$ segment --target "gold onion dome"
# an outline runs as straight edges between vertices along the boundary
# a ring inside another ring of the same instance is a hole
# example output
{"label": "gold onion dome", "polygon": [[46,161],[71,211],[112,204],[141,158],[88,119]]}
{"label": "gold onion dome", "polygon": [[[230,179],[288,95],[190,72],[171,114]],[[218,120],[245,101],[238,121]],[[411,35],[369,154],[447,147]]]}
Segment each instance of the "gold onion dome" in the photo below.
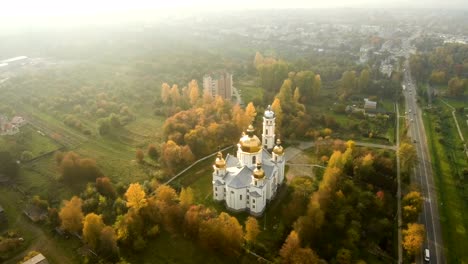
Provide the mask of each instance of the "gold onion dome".
{"label": "gold onion dome", "polygon": [[243,152],[254,153],[260,151],[262,146],[261,142],[257,136],[253,134],[254,130],[253,126],[251,125],[250,124],[247,130],[247,134],[243,134],[243,135],[240,140],[239,143]]}
{"label": "gold onion dome", "polygon": [[277,138],[276,145],[273,149],[273,152],[278,155],[282,155],[284,152],[284,150],[282,146],[281,145],[281,141],[282,140],[278,139]]}
{"label": "gold onion dome", "polygon": [[215,166],[218,168],[224,168],[226,167],[226,163],[221,152],[218,152],[217,157],[215,161]]}
{"label": "gold onion dome", "polygon": [[262,169],[261,165],[262,164],[258,162],[257,165],[258,166],[254,169],[253,174],[254,178],[259,179],[263,179],[265,176],[264,170]]}

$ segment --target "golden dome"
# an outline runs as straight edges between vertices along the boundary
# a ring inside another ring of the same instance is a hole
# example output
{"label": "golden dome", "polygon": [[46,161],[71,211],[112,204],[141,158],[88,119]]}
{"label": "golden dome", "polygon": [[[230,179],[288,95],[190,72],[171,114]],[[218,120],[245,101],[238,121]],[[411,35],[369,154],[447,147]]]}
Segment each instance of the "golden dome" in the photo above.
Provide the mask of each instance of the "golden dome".
{"label": "golden dome", "polygon": [[262,164],[258,162],[257,165],[258,166],[254,169],[253,174],[254,178],[259,179],[263,179],[265,176],[264,170],[262,169],[261,165]]}
{"label": "golden dome", "polygon": [[282,140],[278,139],[277,138],[276,145],[273,149],[273,152],[278,155],[280,155],[284,154],[284,150],[282,146],[281,145],[281,141]]}
{"label": "golden dome", "polygon": [[221,152],[218,152],[217,157],[215,161],[215,166],[218,168],[224,168],[226,167],[226,163],[223,157]]}
{"label": "golden dome", "polygon": [[254,130],[253,126],[251,125],[250,124],[247,130],[247,134],[243,134],[243,135],[239,141],[242,151],[250,153],[254,153],[260,151],[262,146],[262,144],[260,140],[257,136],[253,134]]}

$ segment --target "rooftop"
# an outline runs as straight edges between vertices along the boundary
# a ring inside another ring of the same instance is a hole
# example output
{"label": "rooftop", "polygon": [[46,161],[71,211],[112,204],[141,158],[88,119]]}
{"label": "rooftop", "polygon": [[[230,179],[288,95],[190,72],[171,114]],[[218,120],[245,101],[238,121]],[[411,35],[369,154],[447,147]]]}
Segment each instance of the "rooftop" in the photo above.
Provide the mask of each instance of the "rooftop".
{"label": "rooftop", "polygon": [[46,259],[42,254],[39,254],[30,259],[22,263],[25,264],[47,264],[49,263]]}

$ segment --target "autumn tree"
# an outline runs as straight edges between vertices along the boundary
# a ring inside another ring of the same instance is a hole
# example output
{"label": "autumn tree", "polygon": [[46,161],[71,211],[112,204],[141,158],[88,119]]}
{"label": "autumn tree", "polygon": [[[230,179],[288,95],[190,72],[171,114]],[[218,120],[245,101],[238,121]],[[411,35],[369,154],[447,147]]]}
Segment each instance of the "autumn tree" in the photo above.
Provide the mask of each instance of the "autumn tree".
{"label": "autumn tree", "polygon": [[232,115],[233,121],[236,126],[239,133],[239,134],[246,128],[247,128],[251,121],[250,118],[248,118],[245,112],[240,106],[241,105],[238,104],[234,105],[232,111]]}
{"label": "autumn tree", "polygon": [[199,232],[199,239],[203,246],[213,250],[220,249],[223,253],[231,255],[239,253],[244,236],[242,228],[237,219],[224,212],[222,212],[218,217],[209,219],[206,221],[202,221]]}
{"label": "autumn tree", "polygon": [[320,260],[318,256],[312,249],[308,248],[300,248],[295,251],[295,252],[290,258],[290,263],[299,264],[316,264],[320,263]]}
{"label": "autumn tree", "polygon": [[246,118],[248,118],[250,122],[248,123],[252,123],[254,121],[257,114],[254,104],[251,101],[247,106],[245,112]]}
{"label": "autumn tree", "polygon": [[262,64],[263,64],[264,60],[264,58],[261,53],[257,51],[255,55],[254,61],[253,63],[255,67],[257,67]]}
{"label": "autumn tree", "polygon": [[211,209],[206,207],[202,205],[192,205],[185,214],[184,219],[184,231],[189,237],[194,238],[198,238],[201,223],[215,217],[215,213]]}
{"label": "autumn tree", "polygon": [[104,222],[103,224],[102,216],[94,214],[95,213],[91,213],[85,216],[83,223],[83,238],[86,243],[93,249],[96,249],[98,246],[101,233],[102,230],[105,226]]}
{"label": "autumn tree", "polygon": [[128,188],[125,194],[125,197],[127,201],[127,207],[128,207],[137,211],[146,206],[147,205],[146,194],[144,190],[140,184],[138,183],[132,183]]}
{"label": "autumn tree", "polygon": [[196,80],[192,80],[189,84],[188,88],[189,90],[189,97],[190,103],[193,107],[197,102],[198,100],[200,95],[199,94],[199,89],[198,84]]}
{"label": "autumn tree", "polygon": [[181,101],[181,97],[179,89],[177,85],[175,84],[174,83],[170,91],[170,96],[172,103],[172,105],[176,106],[179,105]]}
{"label": "autumn tree", "polygon": [[108,177],[100,177],[96,179],[96,188],[98,192],[104,196],[114,199],[117,197],[117,193],[112,183]]}
{"label": "autumn tree", "polygon": [[169,102],[170,94],[170,88],[169,84],[165,83],[163,83],[161,89],[161,98],[164,104],[167,104]]}
{"label": "autumn tree", "polygon": [[424,242],[425,230],[424,225],[415,223],[410,223],[407,228],[402,231],[403,238],[403,242],[402,243],[404,248],[410,256],[413,256],[420,252],[422,246]]}
{"label": "autumn tree", "polygon": [[[163,224],[163,226],[168,232],[173,233],[177,232],[184,219],[184,212],[181,207],[179,203],[178,195],[174,189],[167,185],[160,185],[155,191],[154,200],[154,204],[157,208],[160,214],[160,219]],[[190,198],[190,194],[186,192],[184,195],[185,202],[189,202]]]}
{"label": "autumn tree", "polygon": [[405,195],[402,200],[403,218],[407,223],[416,221],[418,216],[422,210],[423,198],[420,192],[414,191],[412,191]]}
{"label": "autumn tree", "polygon": [[96,178],[103,176],[95,161],[93,159],[85,158],[80,157],[79,155],[75,153],[70,151],[70,152],[65,153],[60,163],[59,167],[61,174],[61,179],[68,182],[77,182],[85,180],[91,181],[89,180],[95,181]]}
{"label": "autumn tree", "polygon": [[399,148],[397,152],[397,154],[400,158],[401,166],[403,172],[409,173],[417,161],[417,154],[415,149],[413,145],[409,143],[402,143]]}
{"label": "autumn tree", "polygon": [[258,222],[255,218],[251,217],[248,217],[245,223],[245,234],[244,239],[249,243],[255,243],[257,237],[260,232],[260,228],[259,227]]}
{"label": "autumn tree", "polygon": [[139,163],[143,163],[144,159],[144,154],[142,150],[141,149],[137,149],[136,154],[136,159],[138,162]]}
{"label": "autumn tree", "polygon": [[148,147],[147,154],[151,159],[156,160],[158,159],[159,155],[158,151],[155,145],[153,144],[149,144]]}
{"label": "autumn tree", "polygon": [[82,210],[82,200],[76,196],[73,196],[70,201],[64,201],[64,205],[60,211],[59,215],[61,222],[61,228],[72,233],[78,233],[82,228],[83,213]]}
{"label": "autumn tree", "polygon": [[189,187],[185,188],[182,188],[179,198],[181,206],[186,209],[187,208],[193,204],[194,200],[194,195],[193,190]]}
{"label": "autumn tree", "polygon": [[288,236],[279,252],[281,257],[282,257],[284,263],[291,263],[291,259],[295,252],[301,247],[300,245],[300,241],[299,236],[297,232],[293,230]]}
{"label": "autumn tree", "polygon": [[275,113],[275,121],[277,130],[281,131],[280,130],[280,129],[282,126],[283,116],[283,112],[281,106],[281,102],[279,98],[275,98],[271,106],[272,111]]}
{"label": "autumn tree", "polygon": [[104,257],[108,258],[113,259],[118,256],[119,250],[117,243],[117,238],[115,232],[113,228],[109,226],[105,226],[101,231],[100,233],[99,240],[100,241],[98,250]]}

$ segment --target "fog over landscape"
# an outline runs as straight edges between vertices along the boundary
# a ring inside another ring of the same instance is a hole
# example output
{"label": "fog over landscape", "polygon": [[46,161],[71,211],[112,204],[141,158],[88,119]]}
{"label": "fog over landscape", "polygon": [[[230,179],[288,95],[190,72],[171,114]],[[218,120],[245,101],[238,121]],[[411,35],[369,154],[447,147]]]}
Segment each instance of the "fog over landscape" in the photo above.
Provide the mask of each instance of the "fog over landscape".
{"label": "fog over landscape", "polygon": [[64,1],[56,0],[4,0],[0,6],[0,264],[134,263],[192,263],[377,264],[444,263],[468,264],[468,77],[468,3],[464,0],[399,0],[393,1],[373,0],[275,0],[199,1],[101,0]]}

